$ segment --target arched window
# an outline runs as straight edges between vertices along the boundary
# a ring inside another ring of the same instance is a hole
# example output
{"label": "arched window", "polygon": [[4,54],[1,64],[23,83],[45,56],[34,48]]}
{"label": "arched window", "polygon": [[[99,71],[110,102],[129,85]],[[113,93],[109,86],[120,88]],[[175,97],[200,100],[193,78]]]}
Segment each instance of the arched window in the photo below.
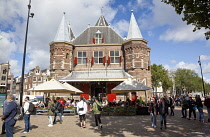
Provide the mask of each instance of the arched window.
{"label": "arched window", "polygon": [[67,60],[69,58],[69,54],[67,52],[66,57]]}

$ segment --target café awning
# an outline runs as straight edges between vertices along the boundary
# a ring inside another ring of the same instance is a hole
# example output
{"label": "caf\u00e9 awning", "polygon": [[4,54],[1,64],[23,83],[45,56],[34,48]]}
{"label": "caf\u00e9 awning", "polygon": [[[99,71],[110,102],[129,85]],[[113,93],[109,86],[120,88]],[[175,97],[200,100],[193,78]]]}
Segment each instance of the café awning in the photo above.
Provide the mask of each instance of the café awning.
{"label": "caf\u00e9 awning", "polygon": [[58,81],[54,79],[50,79],[52,80],[43,83],[33,88],[29,89],[29,91],[39,92],[50,93],[71,93],[75,94],[77,92],[75,91],[74,90],[69,88]]}
{"label": "caf\u00e9 awning", "polygon": [[65,83],[62,84],[67,87],[69,88],[67,89],[69,89],[76,92],[76,94],[79,94],[84,92],[71,85],[65,82]]}
{"label": "caf\u00e9 awning", "polygon": [[151,88],[144,85],[145,84],[140,83],[133,79],[129,78],[128,79],[121,83],[110,91],[113,93],[125,93],[130,92],[143,91],[150,90]]}
{"label": "caf\u00e9 awning", "polygon": [[84,82],[97,81],[95,82],[102,81],[123,81],[130,77],[132,77],[132,76],[128,74],[128,73],[123,70],[92,70],[90,71],[73,71],[68,75],[65,77],[61,79],[59,79],[59,81],[68,82]]}

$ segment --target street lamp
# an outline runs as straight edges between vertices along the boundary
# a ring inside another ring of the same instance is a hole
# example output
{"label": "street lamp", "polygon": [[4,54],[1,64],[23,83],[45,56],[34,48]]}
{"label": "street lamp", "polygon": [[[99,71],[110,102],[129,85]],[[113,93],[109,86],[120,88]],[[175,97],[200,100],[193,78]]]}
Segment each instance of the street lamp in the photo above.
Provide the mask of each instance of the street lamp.
{"label": "street lamp", "polygon": [[5,98],[7,98],[8,85],[8,78],[9,68],[10,70],[9,65],[9,60],[8,62],[8,66],[7,71],[5,68],[6,74],[7,72],[6,81],[6,94]]}
{"label": "street lamp", "polygon": [[29,21],[29,17],[33,18],[34,14],[35,13],[30,13],[31,5],[31,0],[29,0],[28,11],[27,23],[26,28],[25,40],[24,49],[23,59],[22,70],[21,82],[20,93],[20,106],[22,106],[23,91],[24,87],[23,89],[24,81],[24,75],[25,65],[26,51],[27,40],[28,30]]}
{"label": "street lamp", "polygon": [[203,78],[202,67],[201,66],[200,55],[199,58],[198,62],[200,66],[202,79],[203,87],[204,95],[205,97],[205,90]]}

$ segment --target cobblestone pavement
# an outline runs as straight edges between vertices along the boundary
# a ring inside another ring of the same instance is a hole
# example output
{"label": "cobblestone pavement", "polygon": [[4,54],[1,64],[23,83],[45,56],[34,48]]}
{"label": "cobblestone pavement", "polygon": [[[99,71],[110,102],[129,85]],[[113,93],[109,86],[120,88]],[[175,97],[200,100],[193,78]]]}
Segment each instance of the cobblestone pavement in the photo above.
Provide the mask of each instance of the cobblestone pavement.
{"label": "cobblestone pavement", "polygon": [[[94,128],[95,124],[93,115],[90,111],[87,115],[87,128],[79,128],[79,120],[78,115],[72,116],[64,116],[63,119],[64,122],[61,124],[56,124],[52,127],[48,127],[48,120],[47,116],[43,115],[35,115],[31,116],[31,121],[32,131],[26,134],[21,133],[24,128],[24,121],[19,121],[16,123],[14,133],[15,131],[14,137],[73,137],[80,137],[78,136],[87,137],[97,137],[101,136],[108,137],[133,137],[137,136],[146,137],[210,137],[210,123],[207,122],[207,118],[205,117],[205,123],[201,123],[197,120],[189,120],[181,118],[181,111],[180,113],[181,108],[176,106],[175,111],[175,116],[167,116],[167,129],[160,130],[160,120],[158,115],[157,118],[157,128],[152,128],[149,115],[125,116],[103,116],[101,117],[103,125],[103,129],[101,131],[100,129],[96,130]],[[207,115],[206,109],[204,109],[205,115],[206,117]],[[0,114],[2,114],[2,109],[0,109]],[[2,125],[2,122],[0,122],[0,125]],[[197,116],[198,118],[198,111]]]}

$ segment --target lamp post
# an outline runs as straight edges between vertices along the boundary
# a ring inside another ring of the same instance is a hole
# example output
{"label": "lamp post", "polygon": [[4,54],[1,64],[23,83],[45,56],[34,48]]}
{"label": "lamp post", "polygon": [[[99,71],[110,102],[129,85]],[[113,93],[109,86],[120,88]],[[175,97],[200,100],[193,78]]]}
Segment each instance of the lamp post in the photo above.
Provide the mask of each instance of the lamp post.
{"label": "lamp post", "polygon": [[205,88],[203,78],[202,67],[201,66],[200,55],[199,58],[198,62],[200,66],[201,71],[202,81],[203,87],[204,95],[205,97]]}
{"label": "lamp post", "polygon": [[21,80],[20,95],[20,106],[22,106],[23,91],[24,87],[23,88],[24,82],[24,75],[25,65],[26,51],[27,40],[28,30],[29,21],[29,17],[33,18],[34,14],[35,13],[30,13],[31,5],[31,0],[29,0],[28,11],[27,23],[26,28],[25,40],[24,49],[23,58],[22,71]]}
{"label": "lamp post", "polygon": [[6,78],[6,97],[4,98],[7,98],[8,85],[8,78],[9,68],[10,70],[9,65],[9,60],[8,62],[8,67],[6,71],[7,75]]}

